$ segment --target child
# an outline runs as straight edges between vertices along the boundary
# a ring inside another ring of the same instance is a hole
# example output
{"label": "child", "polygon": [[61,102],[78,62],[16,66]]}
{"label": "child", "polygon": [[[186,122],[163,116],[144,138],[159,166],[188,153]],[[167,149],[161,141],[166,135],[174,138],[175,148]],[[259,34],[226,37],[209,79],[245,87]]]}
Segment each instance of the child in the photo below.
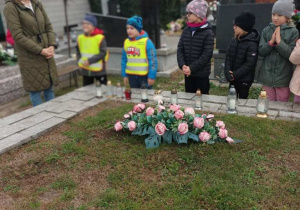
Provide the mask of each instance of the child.
{"label": "child", "polygon": [[129,38],[125,39],[122,55],[122,64],[121,62],[122,70],[122,76],[124,80],[125,86],[129,83],[131,88],[141,88],[143,82],[150,89],[153,85],[155,81],[157,72],[157,65],[156,50],[153,43],[149,38],[147,33],[142,30],[143,26],[141,17],[135,16],[127,20],[127,31]]}
{"label": "child", "polygon": [[250,12],[244,12],[236,17],[234,21],[234,32],[235,38],[232,39],[229,49],[226,56],[225,65],[225,73],[226,79],[230,82],[230,86],[234,85],[237,92],[238,98],[243,99],[247,99],[248,97],[250,88],[254,80],[255,70],[258,58],[259,33],[256,29],[252,29],[255,23],[255,15]]}
{"label": "child", "polygon": [[290,89],[293,94],[295,94],[294,98],[294,102],[300,104],[300,40],[298,40],[296,44],[296,46],[293,51],[290,57],[290,61],[294,64],[298,66],[297,67],[295,71],[291,81],[290,84]]}
{"label": "child", "polygon": [[267,91],[267,95],[271,101],[277,101],[288,102],[290,95],[289,84],[292,77],[293,71],[293,64],[289,60],[292,51],[295,46],[298,35],[298,31],[294,26],[292,22],[291,18],[293,11],[293,6],[290,2],[278,1],[273,5],[272,12],[272,22],[263,31],[261,37],[259,48],[259,55],[263,57],[263,63],[259,73],[258,81],[263,84],[263,88]]}
{"label": "child", "polygon": [[79,68],[80,66],[83,77],[83,86],[88,86],[86,85],[94,84],[94,79],[98,80],[102,84],[106,85],[107,83],[106,63],[108,60],[108,55],[106,42],[102,31],[97,28],[97,20],[95,16],[91,15],[86,15],[84,20],[82,23],[82,27],[84,34],[79,35],[78,38],[77,55]]}
{"label": "child", "polygon": [[177,55],[177,59],[179,67],[185,75],[185,88],[186,92],[192,93],[196,93],[197,89],[200,89],[203,94],[209,94],[210,85],[209,76],[211,72],[211,59],[213,55],[214,43],[214,36],[211,24],[207,22],[206,16],[207,16],[208,5],[206,1],[202,0],[194,0],[188,4],[186,9],[187,13],[187,23],[188,27],[185,28],[181,36],[178,46]]}

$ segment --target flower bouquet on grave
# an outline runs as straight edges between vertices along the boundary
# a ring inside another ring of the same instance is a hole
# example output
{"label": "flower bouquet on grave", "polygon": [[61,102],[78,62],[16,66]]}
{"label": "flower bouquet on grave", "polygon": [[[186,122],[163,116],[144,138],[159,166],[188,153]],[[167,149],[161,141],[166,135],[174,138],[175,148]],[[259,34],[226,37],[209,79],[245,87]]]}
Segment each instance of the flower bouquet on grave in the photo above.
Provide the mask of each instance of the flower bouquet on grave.
{"label": "flower bouquet on grave", "polygon": [[18,61],[17,56],[14,55],[14,51],[13,49],[5,50],[4,50],[2,45],[0,43],[0,66],[3,65],[15,65]]}
{"label": "flower bouquet on grave", "polygon": [[179,144],[187,144],[189,139],[196,142],[212,145],[218,143],[227,143],[231,144],[240,142],[242,141],[230,138],[224,122],[214,120],[214,115],[196,114],[193,108],[189,107],[184,108],[178,105],[171,105],[168,109],[161,103],[154,108],[150,106],[146,108],[145,104],[138,104],[133,107],[133,110],[125,114],[123,121],[118,121],[114,127],[117,132],[124,130],[127,131],[132,132],[132,135],[144,136],[148,136],[145,140],[146,148],[156,148],[164,143],[171,144],[173,141]]}

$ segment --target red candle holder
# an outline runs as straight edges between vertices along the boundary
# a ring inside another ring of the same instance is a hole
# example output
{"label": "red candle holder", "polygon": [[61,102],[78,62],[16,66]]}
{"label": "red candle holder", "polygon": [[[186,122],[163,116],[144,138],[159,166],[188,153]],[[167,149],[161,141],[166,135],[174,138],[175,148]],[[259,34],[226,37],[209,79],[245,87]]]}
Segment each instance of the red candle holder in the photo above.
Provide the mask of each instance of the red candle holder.
{"label": "red candle holder", "polygon": [[127,100],[131,100],[131,93],[132,93],[130,89],[126,89],[128,90],[125,90],[125,99]]}

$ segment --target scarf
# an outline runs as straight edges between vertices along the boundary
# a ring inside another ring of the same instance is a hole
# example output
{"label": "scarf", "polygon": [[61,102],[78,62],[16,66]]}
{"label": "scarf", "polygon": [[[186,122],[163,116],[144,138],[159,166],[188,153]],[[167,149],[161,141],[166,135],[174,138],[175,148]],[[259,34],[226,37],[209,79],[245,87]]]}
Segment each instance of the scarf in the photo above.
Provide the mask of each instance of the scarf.
{"label": "scarf", "polygon": [[195,31],[199,28],[207,23],[207,19],[205,19],[200,23],[191,23],[187,21],[187,25],[188,25],[191,31]]}

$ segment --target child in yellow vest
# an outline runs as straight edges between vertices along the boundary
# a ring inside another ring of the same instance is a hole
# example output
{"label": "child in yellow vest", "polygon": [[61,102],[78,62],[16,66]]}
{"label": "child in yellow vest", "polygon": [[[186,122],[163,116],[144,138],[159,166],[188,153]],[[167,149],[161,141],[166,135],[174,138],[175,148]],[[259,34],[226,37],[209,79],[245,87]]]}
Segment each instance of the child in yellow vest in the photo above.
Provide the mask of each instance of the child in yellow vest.
{"label": "child in yellow vest", "polygon": [[121,62],[122,70],[122,76],[124,80],[125,85],[129,83],[131,88],[140,88],[144,82],[149,89],[151,89],[155,81],[157,72],[157,63],[156,50],[153,43],[149,38],[147,33],[142,30],[143,26],[141,17],[135,16],[127,20],[127,31],[129,38],[125,39],[122,55],[122,64]]}
{"label": "child in yellow vest", "polygon": [[101,84],[107,85],[107,81],[106,64],[108,60],[108,56],[107,47],[105,39],[103,35],[103,31],[97,28],[97,20],[95,16],[91,15],[86,15],[84,20],[82,23],[82,27],[84,34],[79,35],[78,38],[77,52],[78,64],[81,69],[81,72],[83,76],[83,87],[88,85],[93,84],[95,79],[101,82]]}

